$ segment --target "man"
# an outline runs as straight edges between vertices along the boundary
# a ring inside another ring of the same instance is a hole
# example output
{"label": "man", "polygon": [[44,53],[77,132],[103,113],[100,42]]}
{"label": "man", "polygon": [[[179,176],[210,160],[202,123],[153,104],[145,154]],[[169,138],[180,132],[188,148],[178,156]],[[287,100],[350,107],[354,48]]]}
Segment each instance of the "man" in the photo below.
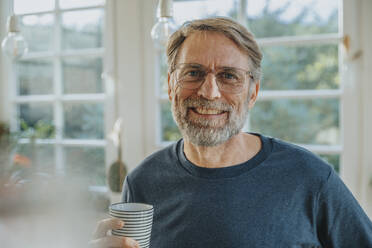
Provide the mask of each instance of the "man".
{"label": "man", "polygon": [[[265,248],[296,247],[372,247],[372,223],[331,167],[316,156],[300,147],[258,134],[241,132],[249,110],[255,105],[260,85],[261,53],[252,35],[242,26],[228,18],[211,18],[186,23],[170,37],[167,48],[169,70],[168,77],[168,92],[174,118],[182,134],[182,139],[145,159],[126,179],[123,191],[123,202],[141,202],[154,205],[154,219],[150,246],[156,248],[233,247]],[[120,247],[138,247],[133,239],[106,236],[107,230],[118,228],[121,224],[115,219],[108,219],[99,223],[96,238],[92,243]]]}

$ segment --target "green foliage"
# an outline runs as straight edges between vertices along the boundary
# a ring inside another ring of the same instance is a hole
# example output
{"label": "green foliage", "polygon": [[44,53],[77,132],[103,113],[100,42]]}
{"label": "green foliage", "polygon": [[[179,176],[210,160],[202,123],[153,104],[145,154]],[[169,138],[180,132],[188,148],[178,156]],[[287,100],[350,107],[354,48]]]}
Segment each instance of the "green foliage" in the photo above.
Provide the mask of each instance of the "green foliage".
{"label": "green foliage", "polygon": [[175,141],[181,138],[182,137],[178,128],[175,122],[174,121],[171,111],[171,107],[170,103],[163,103],[161,106],[161,112],[162,120],[161,125],[162,129],[162,140],[167,141]]}
{"label": "green foliage", "polygon": [[319,46],[285,47],[272,47],[262,48],[264,56],[262,63],[263,77],[261,86],[263,90],[289,90],[312,89],[335,89],[339,88],[338,59],[338,49],[337,45],[323,45]]}
{"label": "green foliage", "polygon": [[266,3],[261,15],[252,17],[248,16],[247,21],[247,26],[257,38],[285,36],[320,34],[338,32],[338,13],[336,9],[326,20],[322,20],[317,14],[313,12],[311,4],[298,11],[298,15],[289,20],[284,17],[286,13],[293,3],[294,6],[299,3],[289,1],[281,7],[274,10],[270,10],[271,4],[271,0],[266,0]]}
{"label": "green foliage", "polygon": [[37,139],[44,139],[53,138],[55,135],[55,130],[56,132],[54,125],[47,121],[43,120],[39,120],[32,126],[28,124],[25,120],[21,119],[20,122],[21,130],[20,135],[22,138]]}

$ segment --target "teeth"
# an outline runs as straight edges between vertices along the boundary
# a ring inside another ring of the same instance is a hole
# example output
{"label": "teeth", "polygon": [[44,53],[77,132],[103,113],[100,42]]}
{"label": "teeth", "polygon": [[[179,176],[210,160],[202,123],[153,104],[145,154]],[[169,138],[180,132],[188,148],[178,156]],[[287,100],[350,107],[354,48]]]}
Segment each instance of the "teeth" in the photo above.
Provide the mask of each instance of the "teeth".
{"label": "teeth", "polygon": [[199,108],[195,108],[196,112],[197,112],[201,114],[220,114],[224,111],[212,109]]}

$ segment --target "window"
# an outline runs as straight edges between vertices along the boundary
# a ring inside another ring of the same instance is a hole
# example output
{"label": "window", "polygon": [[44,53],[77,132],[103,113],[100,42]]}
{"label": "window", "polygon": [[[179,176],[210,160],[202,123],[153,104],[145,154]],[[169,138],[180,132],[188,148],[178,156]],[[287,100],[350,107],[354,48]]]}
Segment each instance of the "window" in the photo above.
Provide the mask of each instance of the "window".
{"label": "window", "polygon": [[[276,0],[266,1],[238,0],[223,1],[215,0],[207,1],[174,1],[174,14],[176,23],[180,25],[187,20],[212,16],[228,16],[234,18],[244,25],[255,35],[264,55],[262,66],[263,75],[260,95],[256,104],[249,115],[249,119],[246,124],[246,130],[257,132],[302,145],[318,154],[339,170],[342,151],[340,123],[340,100],[342,93],[341,88],[339,46],[342,36],[339,21],[339,12],[341,8],[339,1],[296,1]],[[181,137],[176,125],[173,121],[170,109],[170,105],[167,95],[167,69],[165,55],[158,55],[158,61],[160,65],[158,99],[160,105],[159,110],[159,134],[157,140],[160,147]]]}
{"label": "window", "polygon": [[105,141],[104,118],[105,92],[102,78],[104,49],[103,40],[104,11],[105,4],[104,0],[39,0],[35,1],[21,0],[13,0],[14,11],[18,16],[22,33],[29,44],[29,53],[12,66],[13,80],[12,99],[13,129],[31,133],[29,137],[35,134],[38,153],[34,154],[28,145],[31,139],[22,139],[23,147],[18,151],[37,160],[37,166],[42,166],[49,170],[88,178],[90,185],[99,186],[105,185]]}

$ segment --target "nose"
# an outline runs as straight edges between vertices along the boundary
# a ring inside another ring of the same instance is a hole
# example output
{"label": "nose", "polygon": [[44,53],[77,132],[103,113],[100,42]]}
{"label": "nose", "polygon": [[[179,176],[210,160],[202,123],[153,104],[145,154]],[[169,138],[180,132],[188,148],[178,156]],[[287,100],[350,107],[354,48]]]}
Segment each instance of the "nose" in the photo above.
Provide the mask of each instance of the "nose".
{"label": "nose", "polygon": [[198,90],[197,92],[198,96],[201,96],[209,100],[212,100],[217,99],[221,97],[221,94],[218,87],[217,83],[216,78],[213,73],[208,73],[206,76],[205,80]]}

